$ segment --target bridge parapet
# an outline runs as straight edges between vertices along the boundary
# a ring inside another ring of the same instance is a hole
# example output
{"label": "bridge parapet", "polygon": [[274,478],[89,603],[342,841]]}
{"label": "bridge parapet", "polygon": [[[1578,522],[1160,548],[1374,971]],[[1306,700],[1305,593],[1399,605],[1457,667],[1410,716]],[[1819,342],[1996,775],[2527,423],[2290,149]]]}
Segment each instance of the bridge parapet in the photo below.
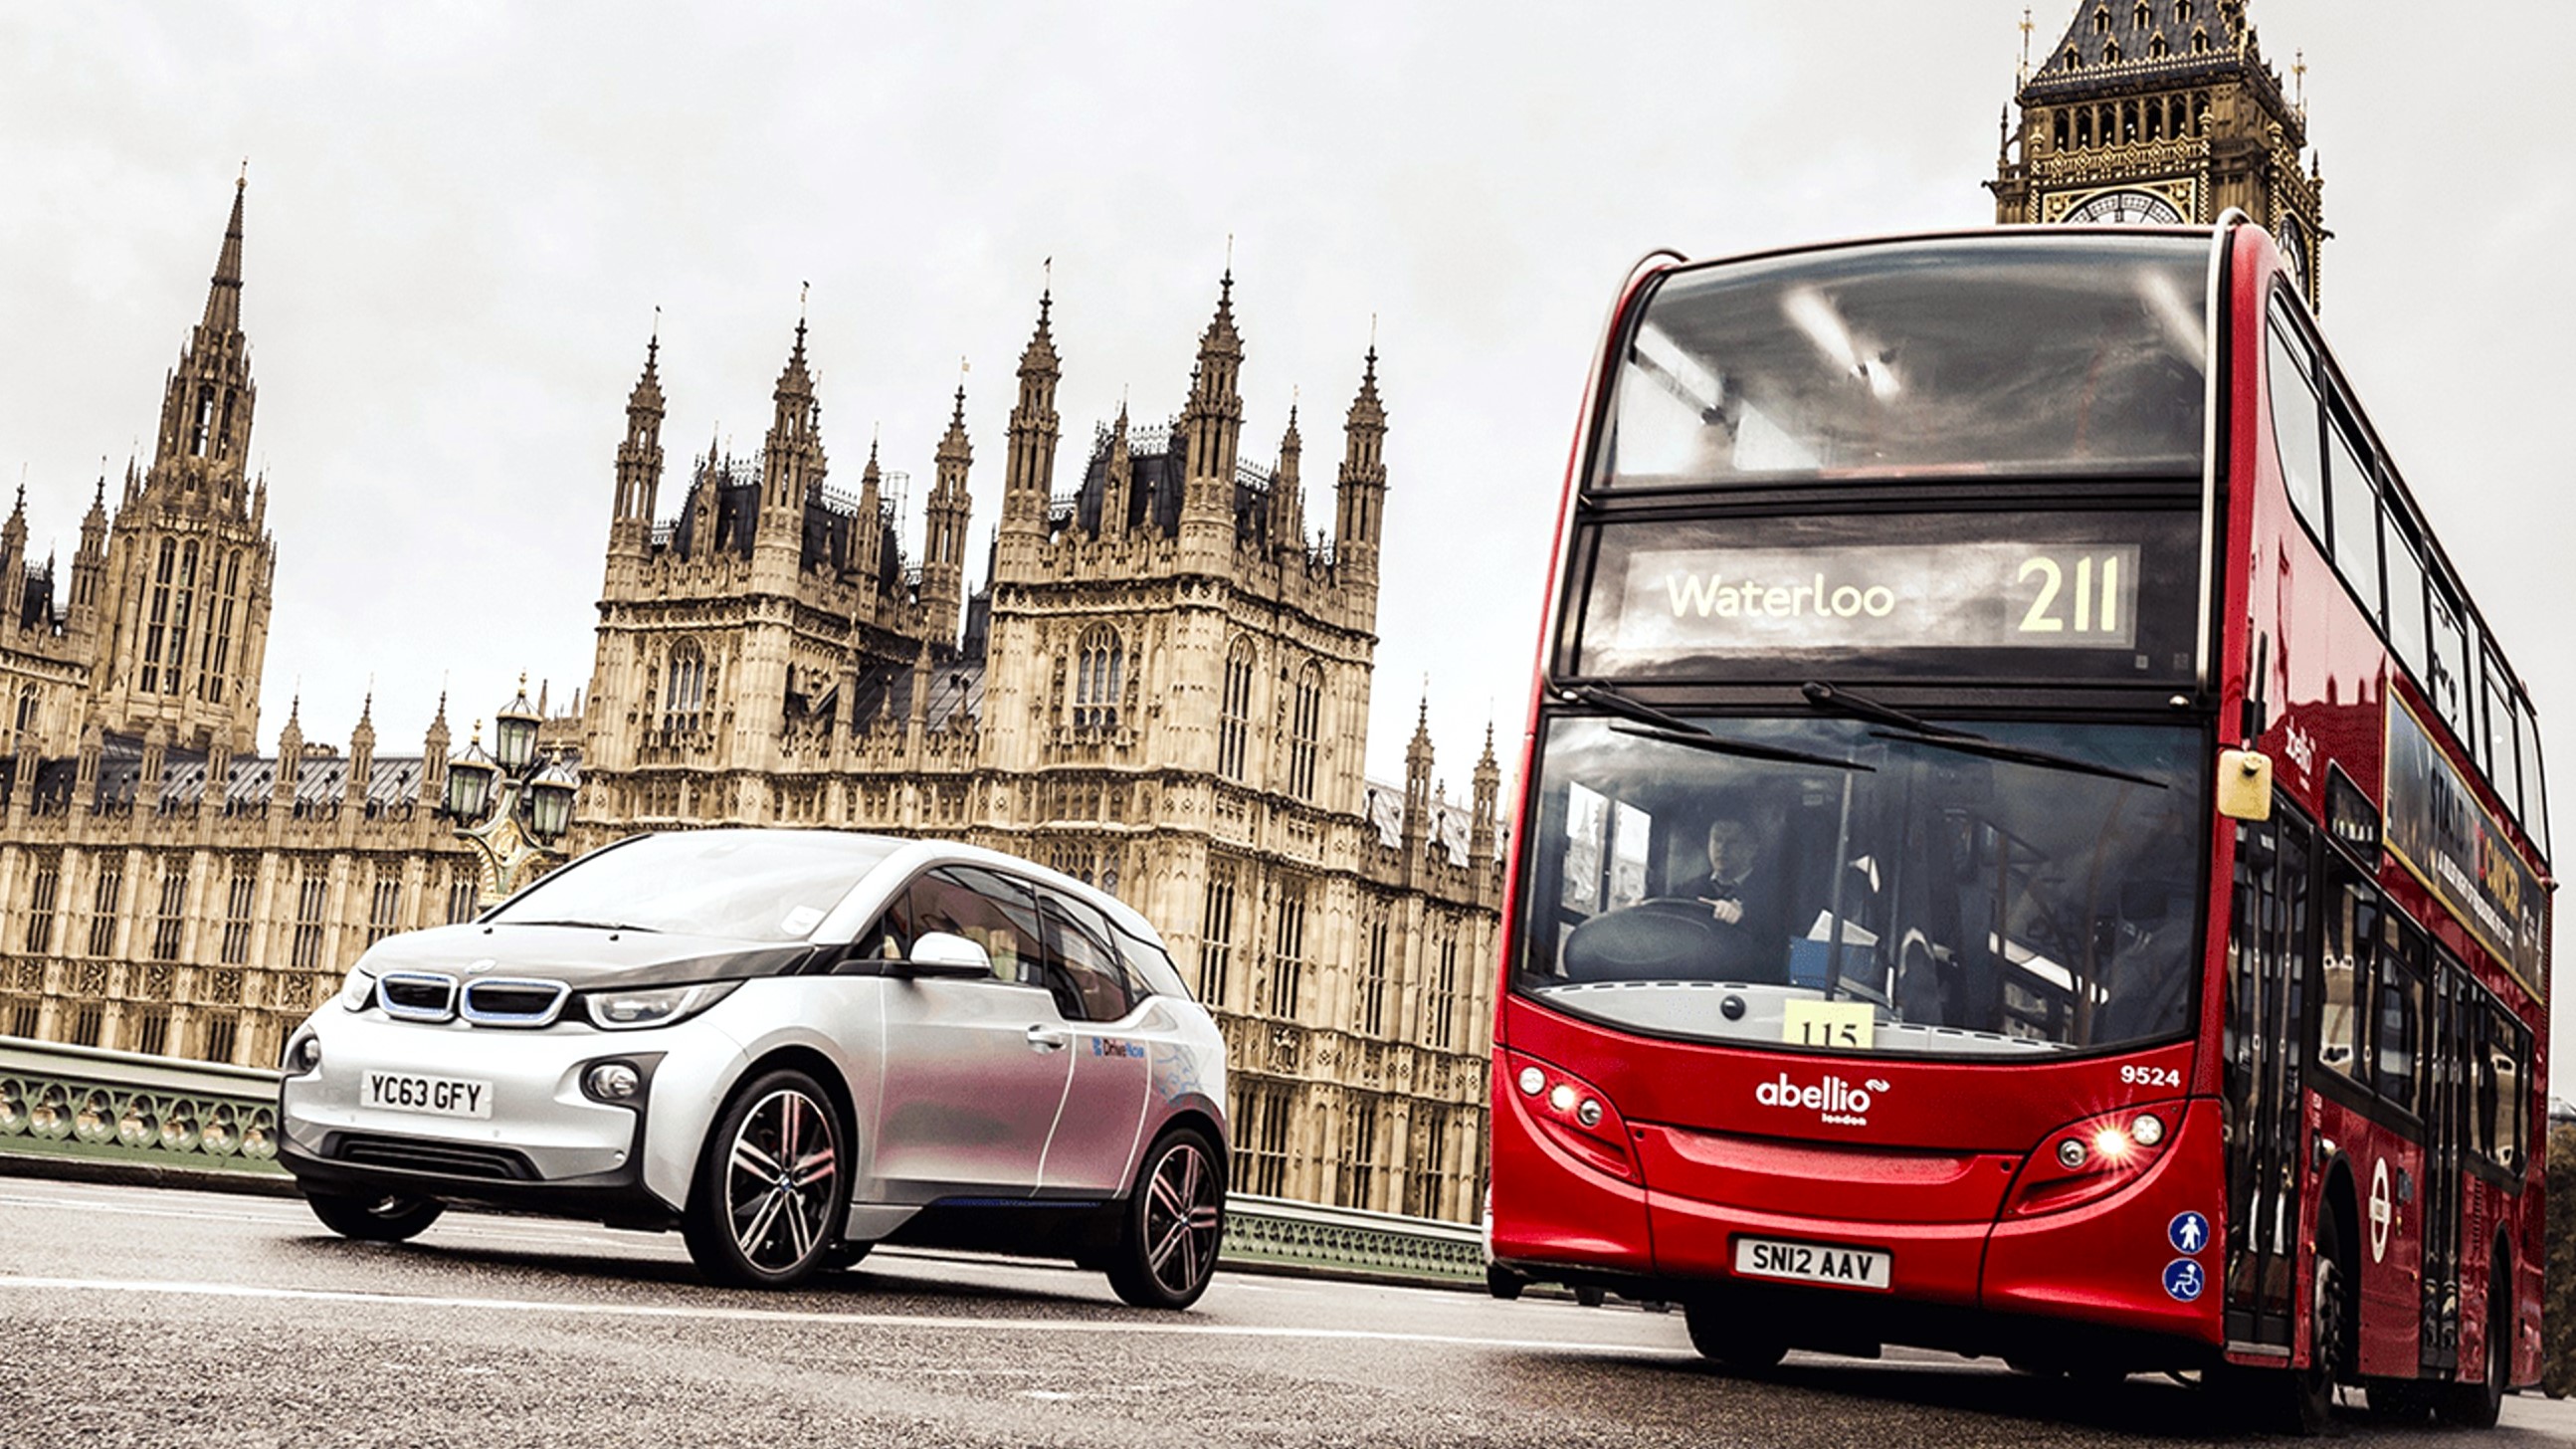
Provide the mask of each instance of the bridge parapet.
{"label": "bridge parapet", "polygon": [[[278,1072],[0,1036],[0,1154],[117,1163],[145,1170],[177,1169],[282,1179],[285,1171],[276,1162]],[[1284,1272],[1329,1278],[1482,1286],[1484,1276],[1481,1237],[1475,1226],[1235,1193],[1228,1198],[1221,1264],[1237,1270]]]}

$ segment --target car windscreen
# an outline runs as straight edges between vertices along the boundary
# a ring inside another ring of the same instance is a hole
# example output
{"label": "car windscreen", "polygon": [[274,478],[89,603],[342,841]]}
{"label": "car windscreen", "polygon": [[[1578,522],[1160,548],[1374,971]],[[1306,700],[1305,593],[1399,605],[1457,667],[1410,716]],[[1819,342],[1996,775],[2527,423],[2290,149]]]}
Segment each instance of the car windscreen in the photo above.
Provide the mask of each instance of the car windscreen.
{"label": "car windscreen", "polygon": [[862,877],[903,843],[893,840],[828,832],[706,831],[647,836],[595,853],[544,878],[487,919],[502,924],[614,927],[739,941],[782,942],[804,939]]}
{"label": "car windscreen", "polygon": [[2189,235],[1952,238],[1843,247],[1678,270],[1658,284],[1624,350],[1595,485],[1622,490],[1911,474],[2077,476],[2106,473],[2197,475],[2204,448],[2208,239]]}

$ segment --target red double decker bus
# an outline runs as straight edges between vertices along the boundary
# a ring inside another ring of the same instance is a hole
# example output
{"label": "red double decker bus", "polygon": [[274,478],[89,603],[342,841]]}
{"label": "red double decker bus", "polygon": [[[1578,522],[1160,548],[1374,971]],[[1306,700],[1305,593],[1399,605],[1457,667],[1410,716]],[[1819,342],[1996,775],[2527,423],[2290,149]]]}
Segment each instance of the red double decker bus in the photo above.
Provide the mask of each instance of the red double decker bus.
{"label": "red double decker bus", "polygon": [[1496,1292],[1540,1280],[1682,1302],[1697,1347],[1724,1364],[1768,1365],[1791,1347],[1868,1353],[1889,1342],[1956,1348],[2072,1376],[2195,1370],[2293,1425],[2320,1426],[2340,1385],[2365,1387],[2374,1407],[2490,1425],[2502,1394],[2539,1377],[2548,890],[2541,761],[2533,711],[2262,232],[2235,216],[2213,229],[1994,229],[1640,267],[1614,311],[1571,467],[1512,852],[1495,1056],[1490,1234]]}

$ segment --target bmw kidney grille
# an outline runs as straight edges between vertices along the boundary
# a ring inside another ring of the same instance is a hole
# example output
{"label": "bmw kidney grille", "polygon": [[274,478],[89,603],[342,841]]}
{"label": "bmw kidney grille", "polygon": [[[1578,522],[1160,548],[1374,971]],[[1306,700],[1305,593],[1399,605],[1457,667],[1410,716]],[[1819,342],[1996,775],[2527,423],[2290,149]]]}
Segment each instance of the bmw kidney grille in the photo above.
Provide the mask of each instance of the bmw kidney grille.
{"label": "bmw kidney grille", "polygon": [[449,1019],[455,1012],[456,980],[442,973],[416,972],[392,972],[383,977],[378,986],[378,1000],[388,1015],[403,1020],[435,1022]]}
{"label": "bmw kidney grille", "polygon": [[566,984],[558,981],[522,979],[473,980],[463,987],[461,1013],[465,1020],[476,1025],[532,1027],[547,1025],[555,1019],[570,991]]}

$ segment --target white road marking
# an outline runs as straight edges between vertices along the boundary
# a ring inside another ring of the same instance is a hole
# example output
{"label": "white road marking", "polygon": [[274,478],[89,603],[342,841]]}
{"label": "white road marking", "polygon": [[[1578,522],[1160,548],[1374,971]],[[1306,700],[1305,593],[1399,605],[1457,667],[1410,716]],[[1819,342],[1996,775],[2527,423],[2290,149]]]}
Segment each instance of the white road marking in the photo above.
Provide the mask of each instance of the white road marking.
{"label": "white road marking", "polygon": [[1692,1352],[1633,1345],[1368,1330],[1200,1323],[1162,1319],[1061,1320],[829,1312],[731,1307],[599,1303],[289,1288],[198,1282],[38,1277],[0,1274],[0,1292],[80,1292],[397,1307],[411,1309],[445,1308],[528,1314],[565,1314],[589,1319],[692,1320],[869,1328],[928,1329],[978,1333],[1011,1332],[1084,1336],[1150,1334],[1191,1337],[1379,1343],[1682,1360],[1696,1358]]}

